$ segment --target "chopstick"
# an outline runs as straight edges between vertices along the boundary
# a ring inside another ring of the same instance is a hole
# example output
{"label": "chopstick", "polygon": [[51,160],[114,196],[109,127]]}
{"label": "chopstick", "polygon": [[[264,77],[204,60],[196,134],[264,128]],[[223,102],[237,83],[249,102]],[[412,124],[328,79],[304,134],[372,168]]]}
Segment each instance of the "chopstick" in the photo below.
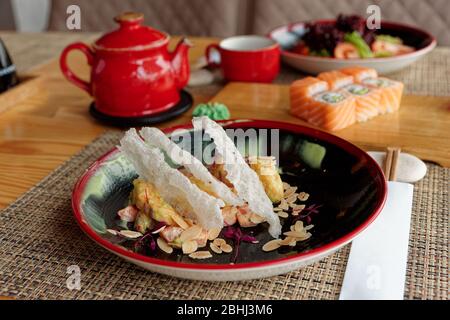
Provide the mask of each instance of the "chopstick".
{"label": "chopstick", "polygon": [[385,161],[384,166],[384,171],[385,177],[387,181],[396,181],[397,175],[397,168],[399,157],[401,150],[399,147],[388,147],[387,149]]}

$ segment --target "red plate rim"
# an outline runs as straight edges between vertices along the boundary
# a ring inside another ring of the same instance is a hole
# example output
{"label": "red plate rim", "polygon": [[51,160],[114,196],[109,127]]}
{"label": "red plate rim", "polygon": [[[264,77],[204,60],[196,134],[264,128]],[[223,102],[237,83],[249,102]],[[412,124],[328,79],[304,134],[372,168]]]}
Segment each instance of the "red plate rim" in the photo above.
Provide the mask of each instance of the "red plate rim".
{"label": "red plate rim", "polygon": [[[89,180],[106,158],[107,158],[119,150],[115,147],[102,156],[92,164],[78,180],[73,188],[72,197],[72,206],[75,219],[83,231],[93,240],[105,248],[113,252],[131,259],[160,266],[182,269],[201,270],[219,270],[228,271],[240,269],[268,267],[302,260],[306,260],[315,256],[319,256],[328,251],[336,249],[350,241],[369,226],[378,216],[384,206],[387,195],[387,184],[384,178],[383,172],[377,163],[364,151],[347,141],[338,137],[320,130],[290,123],[267,120],[237,119],[230,120],[220,121],[227,128],[239,127],[243,128],[248,127],[256,127],[276,129],[282,129],[293,132],[307,135],[327,142],[333,144],[350,153],[363,157],[367,160],[367,166],[372,167],[383,179],[377,183],[381,191],[377,206],[372,214],[362,223],[352,231],[337,239],[323,246],[311,250],[287,257],[266,261],[232,264],[194,264],[163,260],[142,255],[132,252],[113,244],[99,236],[88,224],[83,217],[81,206],[82,195]],[[162,131],[168,134],[177,129],[188,129],[192,128],[191,123],[164,129]]]}
{"label": "red plate rim", "polygon": [[[390,21],[382,20],[380,24],[393,28],[409,30],[413,33],[419,33],[423,34],[426,38],[430,39],[430,44],[424,47],[413,52],[391,57],[368,58],[362,59],[342,59],[331,57],[323,57],[309,56],[296,53],[280,49],[283,56],[299,57],[313,61],[349,61],[354,63],[367,62],[381,62],[390,61],[401,58],[405,57],[419,56],[428,52],[432,50],[436,46],[437,42],[436,38],[433,35],[426,31],[417,27],[411,25]],[[319,19],[321,20],[307,21],[302,21],[294,22],[287,24],[281,25],[272,29],[266,36],[274,40],[271,35],[279,29],[285,28],[289,29],[294,25],[301,24],[305,24],[309,22],[329,23],[337,20],[335,19]]]}

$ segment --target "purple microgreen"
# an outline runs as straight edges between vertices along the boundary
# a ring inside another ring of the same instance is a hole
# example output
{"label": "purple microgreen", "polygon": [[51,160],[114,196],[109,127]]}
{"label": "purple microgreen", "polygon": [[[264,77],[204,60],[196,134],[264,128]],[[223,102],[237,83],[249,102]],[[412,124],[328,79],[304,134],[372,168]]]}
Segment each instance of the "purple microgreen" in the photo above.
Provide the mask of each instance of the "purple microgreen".
{"label": "purple microgreen", "polygon": [[293,219],[293,223],[297,221],[297,220],[301,220],[308,224],[310,224],[312,220],[313,216],[319,213],[319,209],[323,206],[321,205],[312,204],[301,211],[301,213]]}
{"label": "purple microgreen", "polygon": [[234,246],[234,252],[235,252],[232,258],[232,263],[236,263],[237,260],[239,256],[240,246],[241,242],[258,243],[258,242],[255,237],[251,235],[243,233],[240,227],[236,227],[230,226],[224,230],[223,235],[225,238],[233,240]]}
{"label": "purple microgreen", "polygon": [[156,249],[156,243],[153,237],[151,237],[150,240],[149,246],[151,251],[155,251]]}
{"label": "purple microgreen", "polygon": [[155,227],[148,231],[140,238],[134,243],[134,247],[135,251],[139,251],[145,248],[148,248],[152,253],[156,251],[157,246],[156,245],[156,240],[155,235],[166,227],[166,223],[162,222],[158,222]]}
{"label": "purple microgreen", "polygon": [[254,243],[258,243],[259,241],[254,237],[250,235],[245,235],[243,236],[242,236],[241,240],[245,242]]}

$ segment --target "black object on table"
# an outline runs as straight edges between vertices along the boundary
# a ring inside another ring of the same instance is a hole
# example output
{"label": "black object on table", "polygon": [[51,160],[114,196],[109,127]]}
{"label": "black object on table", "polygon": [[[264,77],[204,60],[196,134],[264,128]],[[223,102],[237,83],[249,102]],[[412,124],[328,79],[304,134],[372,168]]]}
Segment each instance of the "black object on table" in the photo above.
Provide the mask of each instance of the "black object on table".
{"label": "black object on table", "polygon": [[0,38],[0,93],[5,91],[14,86],[18,83],[18,80],[16,72],[16,68],[12,61],[4,44]]}
{"label": "black object on table", "polygon": [[118,127],[136,127],[152,125],[163,122],[176,117],[184,113],[190,109],[193,103],[193,98],[191,94],[185,90],[180,90],[180,101],[174,106],[167,110],[154,114],[146,116],[128,117],[117,117],[105,114],[99,111],[96,107],[95,102],[92,102],[89,110],[91,115],[96,119],[106,124]]}

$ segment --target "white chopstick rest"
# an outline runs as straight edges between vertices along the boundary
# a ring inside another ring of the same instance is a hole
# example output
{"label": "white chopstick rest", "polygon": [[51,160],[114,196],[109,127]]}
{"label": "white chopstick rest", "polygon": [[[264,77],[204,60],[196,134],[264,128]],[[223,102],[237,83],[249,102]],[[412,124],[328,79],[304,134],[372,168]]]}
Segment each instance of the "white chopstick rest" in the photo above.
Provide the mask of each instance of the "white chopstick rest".
{"label": "white chopstick rest", "polygon": [[348,261],[340,296],[340,300],[378,300],[382,299],[395,300],[403,300],[406,270],[411,214],[412,209],[413,185],[397,182],[388,182],[388,197],[384,208],[374,223],[357,238],[353,241]]}
{"label": "white chopstick rest", "polygon": [[[422,179],[426,174],[427,168],[424,162],[415,156],[407,153],[401,153],[398,160],[397,175],[397,181],[401,182],[410,183],[414,183]],[[386,152],[373,151],[369,151],[368,153],[382,168],[385,161],[386,156]]]}

